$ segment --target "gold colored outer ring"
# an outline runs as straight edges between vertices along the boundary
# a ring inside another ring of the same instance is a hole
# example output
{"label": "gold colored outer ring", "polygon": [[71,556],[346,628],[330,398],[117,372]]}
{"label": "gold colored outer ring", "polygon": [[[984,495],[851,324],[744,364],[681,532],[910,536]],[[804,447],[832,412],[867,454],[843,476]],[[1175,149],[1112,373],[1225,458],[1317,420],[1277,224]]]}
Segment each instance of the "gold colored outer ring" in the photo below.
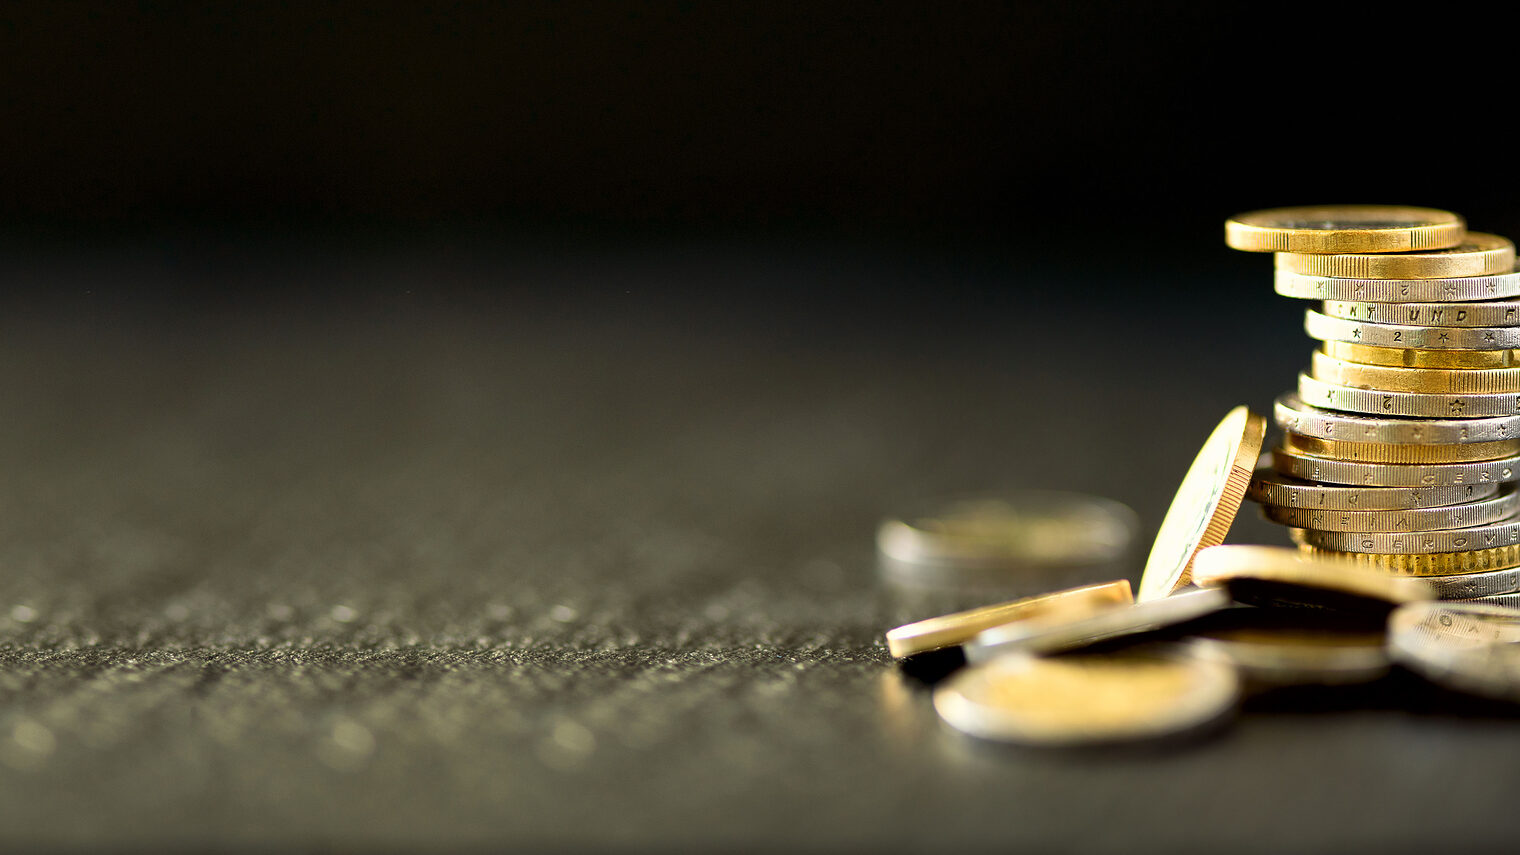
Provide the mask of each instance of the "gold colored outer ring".
{"label": "gold colored outer ring", "polygon": [[1289,433],[1284,436],[1283,447],[1296,454],[1341,461],[1396,464],[1428,464],[1480,462],[1520,456],[1520,440],[1502,440],[1489,442],[1442,445],[1401,445],[1324,439]]}
{"label": "gold colored outer ring", "polygon": [[1284,547],[1245,545],[1217,546],[1201,551],[1195,561],[1194,580],[1199,586],[1211,586],[1226,583],[1233,579],[1248,579],[1312,587],[1379,599],[1392,603],[1401,603],[1432,599],[1433,593],[1427,584],[1412,580],[1368,573],[1339,561],[1311,556],[1300,550]]}
{"label": "gold colored outer ring", "polygon": [[1291,252],[1278,252],[1275,256],[1275,269],[1313,276],[1368,279],[1412,279],[1453,278],[1490,275],[1512,271],[1515,261],[1515,247],[1508,239],[1490,234],[1470,232],[1459,246],[1449,249],[1422,252],[1391,254],[1361,253],[1335,254],[1314,254]]}
{"label": "gold colored outer ring", "polygon": [[1280,251],[1311,253],[1396,252],[1451,248],[1460,244],[1466,233],[1464,219],[1453,213],[1435,209],[1400,206],[1367,205],[1363,206],[1308,206],[1262,210],[1236,215],[1225,222],[1226,245],[1238,250],[1259,252]]}
{"label": "gold colored outer ring", "polygon": [[1463,552],[1420,554],[1396,554],[1352,553],[1318,548],[1302,543],[1302,529],[1288,529],[1302,552],[1311,557],[1345,562],[1383,573],[1399,576],[1427,577],[1436,576],[1453,576],[1515,568],[1520,566],[1520,545],[1515,545]]}
{"label": "gold colored outer ring", "polygon": [[1520,350],[1466,351],[1441,351],[1389,348],[1346,342],[1322,342],[1321,348],[1324,353],[1332,357],[1353,363],[1394,367],[1469,370],[1520,367]]}
{"label": "gold colored outer ring", "polygon": [[891,655],[899,658],[961,644],[985,629],[1032,617],[1065,612],[1085,613],[1090,610],[1134,603],[1129,580],[1118,580],[1074,588],[917,621],[888,631],[886,638]]}
{"label": "gold colored outer ring", "polygon": [[1428,369],[1362,365],[1341,360],[1317,351],[1312,355],[1311,376],[1328,383],[1373,390],[1433,394],[1484,394],[1520,392],[1520,368],[1474,369]]}

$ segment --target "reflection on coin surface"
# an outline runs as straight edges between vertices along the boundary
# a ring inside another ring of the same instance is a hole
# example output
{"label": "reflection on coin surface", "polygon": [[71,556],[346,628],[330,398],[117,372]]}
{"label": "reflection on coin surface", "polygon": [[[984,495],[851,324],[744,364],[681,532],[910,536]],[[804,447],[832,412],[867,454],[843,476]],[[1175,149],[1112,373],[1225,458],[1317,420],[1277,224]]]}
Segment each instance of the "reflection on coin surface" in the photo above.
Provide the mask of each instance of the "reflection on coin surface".
{"label": "reflection on coin surface", "polygon": [[950,499],[922,513],[883,522],[878,531],[877,544],[881,555],[900,562],[954,564],[1018,568],[1111,561],[1124,556],[1132,543],[1139,524],[1133,511],[1119,502],[1078,493],[1024,489],[997,496],[981,496]]}
{"label": "reflection on coin surface", "polygon": [[1511,272],[1515,265],[1515,247],[1508,239],[1490,234],[1469,232],[1458,247],[1439,250],[1390,254],[1365,253],[1317,254],[1278,252],[1274,258],[1276,269],[1311,276],[1363,279],[1437,279],[1486,276]]}
{"label": "reflection on coin surface", "polygon": [[1188,627],[1192,644],[1200,654],[1234,665],[1242,677],[1251,682],[1275,686],[1294,685],[1340,685],[1375,680],[1388,673],[1391,663],[1386,644],[1385,613],[1360,615],[1317,609],[1228,609]]}
{"label": "reflection on coin surface", "polygon": [[1192,463],[1162,523],[1142,575],[1137,598],[1142,601],[1162,598],[1188,584],[1190,563],[1197,550],[1221,543],[1239,510],[1265,435],[1266,419],[1241,406],[1232,410],[1214,430]]}
{"label": "reflection on coin surface", "polygon": [[1226,244],[1232,248],[1248,251],[1284,251],[1310,253],[1398,252],[1447,248],[1459,245],[1466,232],[1463,219],[1452,212],[1416,207],[1379,205],[1332,205],[1291,207],[1254,211],[1234,216],[1225,222]]}
{"label": "reflection on coin surface", "polygon": [[1100,608],[1131,604],[1133,600],[1130,583],[1126,580],[1117,580],[983,607],[915,622],[887,631],[886,636],[891,655],[899,658],[961,644],[983,630],[1043,614],[1084,614]]}
{"label": "reflection on coin surface", "polygon": [[1160,629],[1191,620],[1229,606],[1231,602],[1229,594],[1220,588],[1184,591],[1159,599],[1103,609],[1086,614],[1053,613],[991,628],[979,634],[965,644],[965,654],[968,661],[981,662],[1010,653],[1049,653],[1078,649],[1103,641]]}
{"label": "reflection on coin surface", "polygon": [[1185,732],[1220,719],[1234,709],[1240,686],[1233,668],[1192,656],[1172,659],[1130,654],[1049,658],[1015,656],[963,669],[934,692],[934,705],[940,716],[951,726],[974,737],[1034,745],[1065,746],[1154,738]]}
{"label": "reflection on coin surface", "polygon": [[1290,547],[1223,545],[1201,551],[1195,560],[1194,581],[1201,586],[1223,585],[1237,601],[1259,605],[1286,604],[1381,610],[1400,604],[1432,599],[1434,594],[1428,585],[1418,580],[1381,574],[1344,562],[1310,556]]}
{"label": "reflection on coin surface", "polygon": [[1400,607],[1389,618],[1389,642],[1395,660],[1433,681],[1449,687],[1499,699],[1520,701],[1520,610],[1489,604],[1455,603],[1419,603]]}

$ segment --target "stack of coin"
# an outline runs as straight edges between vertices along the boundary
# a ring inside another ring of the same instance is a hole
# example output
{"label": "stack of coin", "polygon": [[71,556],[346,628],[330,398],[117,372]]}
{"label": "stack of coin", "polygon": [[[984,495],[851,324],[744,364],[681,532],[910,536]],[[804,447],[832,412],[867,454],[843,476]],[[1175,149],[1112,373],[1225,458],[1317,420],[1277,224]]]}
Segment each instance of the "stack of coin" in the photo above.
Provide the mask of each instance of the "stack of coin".
{"label": "stack of coin", "polygon": [[1520,496],[1513,483],[1520,479],[1520,298],[1514,246],[1506,238],[1467,231],[1461,216],[1439,210],[1386,206],[1333,206],[1259,211],[1234,217],[1226,223],[1226,243],[1239,250],[1275,252],[1277,293],[1320,302],[1306,312],[1305,331],[1321,343],[1296,390],[1275,400],[1274,419],[1285,433],[1247,489],[1269,519],[1290,527],[1293,538],[1306,553],[1344,559],[1371,570],[1427,578],[1442,598],[1463,599],[1520,592]]}

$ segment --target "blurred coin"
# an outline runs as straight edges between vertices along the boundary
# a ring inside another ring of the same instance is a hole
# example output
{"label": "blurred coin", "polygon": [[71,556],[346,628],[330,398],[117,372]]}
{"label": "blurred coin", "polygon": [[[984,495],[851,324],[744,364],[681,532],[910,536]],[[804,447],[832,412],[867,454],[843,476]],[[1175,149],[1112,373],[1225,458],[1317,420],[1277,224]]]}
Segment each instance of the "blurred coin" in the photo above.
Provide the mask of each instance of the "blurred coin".
{"label": "blurred coin", "polygon": [[1322,341],[1336,341],[1390,348],[1433,350],[1471,350],[1486,351],[1520,348],[1520,327],[1471,327],[1421,326],[1348,320],[1329,316],[1309,308],[1305,313],[1304,331],[1312,338]]}
{"label": "blurred coin", "polygon": [[1230,545],[1212,547],[1201,552],[1195,561],[1194,580],[1204,587],[1223,586],[1236,601],[1261,606],[1285,604],[1334,608],[1366,612],[1386,611],[1395,605],[1434,598],[1430,586],[1421,580],[1381,574],[1343,562],[1310,556],[1290,547]]}
{"label": "blurred coin", "polygon": [[1389,417],[1409,417],[1439,419],[1487,419],[1520,415],[1520,394],[1430,394],[1369,390],[1325,382],[1305,374],[1299,374],[1298,393],[1301,400],[1315,407]]}
{"label": "blurred coin", "polygon": [[1492,461],[1442,464],[1393,464],[1348,462],[1299,454],[1282,448],[1272,450],[1273,465],[1278,471],[1299,478],[1336,484],[1387,487],[1456,486],[1472,483],[1506,483],[1520,478],[1520,457],[1510,457]]}
{"label": "blurred coin", "polygon": [[1349,462],[1408,464],[1418,465],[1443,463],[1484,462],[1520,455],[1520,440],[1501,440],[1489,442],[1441,445],[1420,444],[1412,445],[1326,439],[1301,435],[1289,432],[1283,437],[1283,448],[1296,454]]}
{"label": "blurred coin", "polygon": [[1281,474],[1270,468],[1257,468],[1246,496],[1264,505],[1282,509],[1329,512],[1334,511],[1390,511],[1446,507],[1492,498],[1497,495],[1501,485],[1494,483],[1439,487],[1363,487],[1340,485],[1317,484]]}
{"label": "blurred coin", "polygon": [[1081,648],[1095,643],[1160,629],[1190,620],[1228,606],[1231,601],[1227,593],[1219,588],[1183,591],[1163,598],[1104,609],[1083,615],[1053,614],[1035,617],[983,631],[964,645],[967,661],[982,662],[1011,653],[1050,653]]}
{"label": "blurred coin", "polygon": [[1459,246],[1449,249],[1391,254],[1364,253],[1318,254],[1278,252],[1274,258],[1276,269],[1311,276],[1362,279],[1444,279],[1495,275],[1509,272],[1515,268],[1515,248],[1509,240],[1492,234],[1468,232]]}
{"label": "blurred coin", "polygon": [[1500,272],[1490,275],[1449,278],[1398,279],[1333,277],[1303,274],[1277,268],[1274,278],[1274,290],[1281,295],[1294,298],[1322,300],[1345,300],[1384,303],[1482,301],[1520,296],[1520,272]]}
{"label": "blurred coin", "polygon": [[1515,609],[1520,609],[1520,593],[1511,593],[1497,594],[1457,600],[1456,601],[1476,604],[1489,605]]}
{"label": "blurred coin", "polygon": [[[1305,553],[1315,557],[1344,561],[1374,570],[1399,576],[1441,577],[1490,572],[1520,567],[1520,546],[1505,546],[1461,552],[1404,553],[1349,552],[1318,547],[1307,542],[1308,530],[1289,528],[1289,534]],[[1447,596],[1439,588],[1436,596]]]}
{"label": "blurred coin", "polygon": [[1278,507],[1264,504],[1262,512],[1266,519],[1291,527],[1327,531],[1354,532],[1415,532],[1459,528],[1488,524],[1511,517],[1520,512],[1520,492],[1510,489],[1494,497],[1469,503],[1440,507],[1406,509],[1387,511],[1331,510],[1313,507]]}
{"label": "blurred coin", "polygon": [[1385,627],[1389,606],[1375,614],[1356,614],[1308,608],[1239,608],[1222,611],[1187,627],[1190,643],[1203,656],[1233,665],[1244,680],[1262,686],[1313,685],[1342,685],[1367,682],[1386,676],[1391,666]]}
{"label": "blurred coin", "polygon": [[1324,341],[1320,349],[1330,356],[1353,363],[1394,367],[1448,369],[1486,369],[1515,367],[1520,366],[1520,351],[1512,349],[1472,351],[1445,351],[1379,347],[1346,342]]}
{"label": "blurred coin", "polygon": [[1435,369],[1370,366],[1337,359],[1317,350],[1312,356],[1311,375],[1317,379],[1328,383],[1371,390],[1431,394],[1487,394],[1520,392],[1520,368],[1470,369]]}
{"label": "blurred coin", "polygon": [[1417,603],[1400,607],[1389,618],[1389,643],[1395,660],[1434,682],[1452,688],[1502,700],[1520,701],[1520,610],[1489,604],[1457,603]]}
{"label": "blurred coin", "polygon": [[1046,658],[1017,656],[963,669],[934,692],[934,705],[942,719],[952,727],[977,738],[1047,746],[1068,746],[1155,738],[1186,732],[1218,720],[1233,710],[1239,694],[1238,678],[1229,666],[1195,657],[1165,658],[1135,654]]}
{"label": "blurred coin", "polygon": [[1118,580],[992,605],[919,621],[889,630],[886,637],[891,655],[900,658],[961,644],[983,630],[1015,621],[1048,614],[1084,614],[1100,608],[1134,603],[1129,580]]}
{"label": "blurred coin", "polygon": [[1193,461],[1163,521],[1149,556],[1139,585],[1138,600],[1161,599],[1189,583],[1189,565],[1196,550],[1222,542],[1240,507],[1265,435],[1266,419],[1241,406],[1231,410],[1215,429]]}
{"label": "blurred coin", "polygon": [[1423,326],[1480,327],[1500,327],[1520,325],[1520,300],[1505,300],[1469,303],[1429,302],[1387,303],[1335,300],[1326,300],[1320,309],[1324,315],[1348,320]]}
{"label": "blurred coin", "polygon": [[1226,221],[1226,244],[1234,249],[1263,252],[1283,251],[1309,253],[1393,252],[1451,248],[1460,244],[1466,233],[1464,219],[1450,212],[1425,208],[1379,205],[1294,206],[1238,214]]}
{"label": "blurred coin", "polygon": [[1504,416],[1485,418],[1414,419],[1405,417],[1388,417],[1335,411],[1306,405],[1296,394],[1288,393],[1274,401],[1274,418],[1279,427],[1297,434],[1322,438],[1398,444],[1445,444],[1483,442],[1520,438],[1520,416]]}
{"label": "blurred coin", "polygon": [[1406,533],[1350,532],[1301,529],[1304,544],[1324,549],[1345,552],[1389,554],[1423,554],[1460,552],[1520,545],[1520,520],[1509,520],[1464,528]]}

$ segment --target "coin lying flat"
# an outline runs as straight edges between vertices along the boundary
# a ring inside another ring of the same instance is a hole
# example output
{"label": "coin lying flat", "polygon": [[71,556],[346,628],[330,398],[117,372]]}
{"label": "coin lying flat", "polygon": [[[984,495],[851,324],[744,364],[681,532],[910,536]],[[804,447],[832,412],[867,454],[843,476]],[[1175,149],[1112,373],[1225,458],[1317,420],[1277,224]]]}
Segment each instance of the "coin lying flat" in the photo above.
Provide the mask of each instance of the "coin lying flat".
{"label": "coin lying flat", "polygon": [[1228,606],[1231,601],[1227,593],[1217,589],[1183,591],[1163,598],[1095,611],[1091,614],[1070,616],[1057,614],[1020,621],[985,630],[964,645],[967,661],[982,662],[1011,653],[1042,654],[1078,649],[1095,643],[1157,630],[1193,619]]}
{"label": "coin lying flat", "polygon": [[1062,491],[1022,490],[999,495],[963,497],[945,500],[919,514],[884,521],[878,529],[877,542],[881,557],[909,564],[947,564],[996,568],[1045,567],[1111,561],[1122,557],[1130,549],[1139,524],[1133,511],[1123,504],[1099,497]]}
{"label": "coin lying flat", "polygon": [[1195,563],[1195,582],[1204,587],[1223,586],[1236,601],[1258,605],[1286,604],[1341,608],[1359,611],[1383,611],[1400,604],[1431,599],[1434,595],[1430,586],[1421,580],[1381,574],[1344,562],[1312,556],[1288,547],[1230,545],[1212,547],[1200,553]]}
{"label": "coin lying flat", "polygon": [[1068,614],[1084,614],[1100,608],[1132,604],[1133,597],[1129,580],[1118,580],[992,605],[919,621],[889,630],[886,634],[889,651],[892,656],[900,658],[961,644],[984,630],[1010,622],[1053,613]]}
{"label": "coin lying flat", "polygon": [[1513,271],[1515,264],[1515,248],[1505,237],[1469,231],[1460,245],[1450,249],[1392,254],[1363,253],[1317,254],[1278,252],[1275,256],[1276,269],[1312,276],[1359,279],[1442,279],[1496,275]]}
{"label": "coin lying flat", "polygon": [[1466,234],[1464,219],[1453,213],[1434,209],[1383,205],[1335,205],[1291,207],[1254,211],[1233,216],[1225,224],[1226,244],[1232,248],[1245,251],[1319,253],[1397,252],[1451,248],[1459,245]]}
{"label": "coin lying flat", "polygon": [[1520,394],[1520,368],[1468,369],[1436,369],[1371,366],[1339,360],[1319,351],[1312,354],[1311,376],[1327,383],[1369,390],[1427,394]]}
{"label": "coin lying flat", "polygon": [[1394,367],[1448,369],[1484,369],[1520,367],[1520,351],[1509,349],[1477,351],[1445,351],[1404,348],[1388,348],[1344,342],[1327,341],[1321,344],[1321,350],[1329,356],[1353,363]]}
{"label": "coin lying flat", "polygon": [[934,692],[934,705],[941,718],[954,728],[977,738],[1047,746],[1065,746],[1156,738],[1186,732],[1218,720],[1234,710],[1239,694],[1239,681],[1232,667],[1195,657],[1167,658],[1129,654],[1048,658],[1015,656],[961,670]]}
{"label": "coin lying flat", "polygon": [[1455,486],[1473,483],[1506,483],[1520,479],[1520,456],[1482,462],[1414,465],[1409,464],[1357,463],[1303,455],[1279,447],[1271,452],[1274,467],[1280,472],[1299,478],[1335,484],[1386,487]]}
{"label": "coin lying flat", "polygon": [[1520,701],[1520,610],[1489,604],[1457,603],[1418,603],[1400,607],[1389,618],[1389,645],[1395,660],[1434,682],[1456,689],[1498,699]]}
{"label": "coin lying flat", "polygon": [[1520,440],[1501,440],[1489,442],[1443,445],[1410,445],[1328,439],[1301,435],[1290,432],[1283,437],[1283,448],[1295,454],[1350,462],[1404,464],[1422,464],[1484,462],[1520,455]]}
{"label": "coin lying flat", "polygon": [[1379,303],[1359,301],[1326,300],[1320,310],[1327,316],[1349,320],[1423,326],[1482,327],[1520,326],[1520,300],[1510,300],[1455,304],[1444,302]]}
{"label": "coin lying flat", "polygon": [[1504,416],[1485,418],[1416,419],[1349,413],[1309,406],[1295,394],[1289,392],[1274,401],[1274,418],[1280,428],[1300,435],[1331,439],[1406,445],[1475,443],[1520,438],[1520,416]]}
{"label": "coin lying flat", "polygon": [[1138,599],[1143,601],[1165,597],[1188,583],[1191,560],[1197,550],[1222,542],[1240,507],[1265,435],[1266,419],[1241,406],[1234,409],[1220,422],[1193,461],[1163,521],[1147,561],[1139,586]]}
{"label": "coin lying flat", "polygon": [[1263,506],[1262,513],[1266,519],[1291,527],[1326,531],[1349,532],[1417,532],[1478,526],[1503,520],[1520,513],[1520,493],[1512,489],[1490,498],[1469,503],[1446,506],[1385,511],[1332,510],[1310,507],[1289,507]]}
{"label": "coin lying flat", "polygon": [[1348,320],[1328,316],[1310,308],[1305,314],[1305,331],[1312,338],[1322,341],[1336,341],[1363,344],[1387,348],[1401,348],[1431,350],[1472,350],[1487,351],[1520,348],[1520,327],[1471,327],[1421,326]]}
{"label": "coin lying flat", "polygon": [[1431,531],[1382,533],[1372,532],[1365,533],[1303,529],[1303,543],[1324,549],[1346,552],[1392,554],[1419,554],[1460,552],[1520,545],[1520,520],[1513,519],[1474,527]]}
{"label": "coin lying flat", "polygon": [[1388,608],[1377,614],[1350,614],[1322,609],[1254,609],[1228,609],[1189,627],[1190,642],[1199,654],[1232,665],[1247,682],[1261,686],[1314,685],[1344,685],[1377,680],[1389,672],[1391,662],[1386,643],[1385,619]]}
{"label": "coin lying flat", "polygon": [[1491,275],[1450,278],[1396,279],[1339,277],[1308,275],[1278,268],[1274,276],[1274,289],[1278,294],[1293,298],[1323,300],[1346,300],[1382,303],[1483,301],[1520,296],[1520,272],[1502,272]]}
{"label": "coin lying flat", "polygon": [[1325,382],[1306,374],[1299,374],[1298,397],[1308,404],[1322,408],[1389,417],[1409,417],[1439,419],[1455,419],[1464,418],[1483,419],[1520,415],[1520,393],[1480,394],[1476,393],[1454,394],[1428,394],[1369,390]]}
{"label": "coin lying flat", "polygon": [[[1306,543],[1306,529],[1289,529],[1290,537],[1300,545],[1300,550],[1313,557],[1349,562],[1361,567],[1398,576],[1443,577],[1490,573],[1520,567],[1520,547],[1506,546],[1461,552],[1387,554],[1367,552],[1351,552],[1320,548]],[[1431,580],[1438,585],[1437,597],[1447,596],[1439,586],[1441,580]]]}
{"label": "coin lying flat", "polygon": [[1497,483],[1473,484],[1445,487],[1362,487],[1343,485],[1317,484],[1283,475],[1270,468],[1257,468],[1246,497],[1267,506],[1289,510],[1388,512],[1406,510],[1446,507],[1488,499],[1497,495],[1500,487]]}

